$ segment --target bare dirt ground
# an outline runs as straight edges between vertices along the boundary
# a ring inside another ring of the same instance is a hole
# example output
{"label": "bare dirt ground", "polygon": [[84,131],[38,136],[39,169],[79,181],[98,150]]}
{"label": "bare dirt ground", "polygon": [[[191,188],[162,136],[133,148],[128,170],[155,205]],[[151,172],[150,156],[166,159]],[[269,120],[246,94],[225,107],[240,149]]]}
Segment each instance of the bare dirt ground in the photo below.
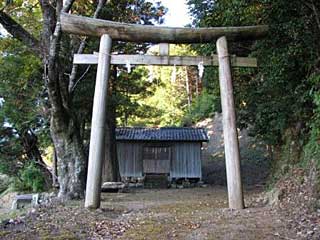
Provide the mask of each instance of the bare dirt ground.
{"label": "bare dirt ground", "polygon": [[3,222],[0,228],[0,239],[229,239],[296,239],[293,232],[287,228],[286,221],[281,217],[281,213],[256,201],[259,194],[257,190],[245,192],[246,209],[239,211],[227,209],[227,196],[225,188],[213,187],[205,188],[174,189],[156,190],[135,190],[128,193],[104,193],[102,197],[102,209],[90,211],[83,208],[83,202],[77,201],[70,202],[66,205],[60,203],[32,210],[24,217],[17,217],[15,225]]}
{"label": "bare dirt ground", "polygon": [[270,162],[263,144],[256,143],[246,136],[246,132],[240,132],[239,137],[241,152],[242,172],[243,182],[245,186],[245,201],[246,209],[238,211],[227,209],[226,177],[223,150],[221,116],[217,115],[214,120],[204,121],[202,127],[206,127],[210,136],[210,142],[204,146],[203,161],[203,181],[216,185],[204,188],[166,189],[159,190],[151,189],[141,189],[131,190],[127,193],[103,193],[101,209],[90,211],[84,208],[84,201],[73,201],[65,203],[54,203],[34,209],[27,209],[17,212],[9,212],[0,206],[0,239],[106,239],[139,240],[148,239],[152,240],[173,239],[217,239],[236,240],[283,239],[320,239],[320,209],[310,214],[307,204],[310,193],[309,194],[306,180],[302,185],[303,174],[293,173],[294,178],[282,181],[278,185],[278,196],[273,198],[280,201],[275,205],[266,205],[265,198],[261,197],[270,168]]}

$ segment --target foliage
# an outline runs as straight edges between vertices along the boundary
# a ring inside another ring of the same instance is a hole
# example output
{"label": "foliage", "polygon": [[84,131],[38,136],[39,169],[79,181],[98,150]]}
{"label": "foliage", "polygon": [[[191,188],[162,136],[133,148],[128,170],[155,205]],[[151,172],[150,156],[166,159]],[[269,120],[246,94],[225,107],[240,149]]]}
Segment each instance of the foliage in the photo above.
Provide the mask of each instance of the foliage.
{"label": "foliage", "polygon": [[320,91],[319,87],[320,83],[320,73],[317,73],[310,77],[310,79],[309,79],[313,84],[315,91],[311,93],[315,106],[311,123],[310,125],[311,131],[310,137],[307,145],[306,146],[306,152],[305,152],[307,159],[312,159],[316,161],[317,166],[320,171]]}
{"label": "foliage", "polygon": [[[314,101],[315,106],[314,113],[310,126],[311,129],[310,136],[307,143],[304,148],[304,152],[301,164],[303,168],[310,168],[316,171],[316,180],[315,178],[317,188],[316,190],[319,197],[320,195],[320,92],[318,88],[317,90],[312,93]],[[310,81],[315,85],[313,86],[319,86],[320,82],[320,74],[318,73],[310,77]]]}
{"label": "foliage", "polygon": [[217,96],[213,94],[209,93],[207,89],[204,89],[204,91],[195,100],[192,104],[191,108],[186,114],[183,120],[184,121],[183,125],[190,125],[208,117],[212,117],[213,113],[217,111],[217,107],[215,105],[216,100]]}
{"label": "foliage", "polygon": [[[174,126],[179,125],[184,112],[183,111],[181,99],[181,92],[177,90],[177,85],[165,82],[162,84],[157,86],[153,95],[149,98],[145,100],[146,104],[152,107],[156,110],[153,117],[145,120],[145,125],[154,126]],[[162,81],[166,81],[163,78]]]}
{"label": "foliage", "polygon": [[[26,1],[20,0],[16,0],[12,1],[1,1],[0,3],[0,7],[1,11],[5,10],[7,12],[11,14],[9,15],[23,24],[21,25],[36,37],[38,38],[40,36],[41,28],[41,20],[42,14],[41,10],[39,6],[38,0],[30,0]],[[1,32],[0,35],[1,37]]]}
{"label": "foliage", "polygon": [[18,175],[15,179],[13,183],[13,187],[15,191],[26,192],[40,192],[44,190],[45,186],[45,179],[42,173],[37,166],[33,163],[29,163],[29,164],[24,167],[24,168],[20,170]]}
{"label": "foliage", "polygon": [[[125,108],[127,112],[126,114],[127,122],[123,121],[118,121],[121,125],[140,126],[176,126],[181,125],[183,117],[188,109],[188,99],[186,85],[187,74],[188,74],[188,78],[190,97],[195,97],[196,89],[195,82],[195,77],[197,77],[197,73],[193,68],[179,67],[150,66],[148,67],[143,67],[135,68],[133,72],[126,76],[122,71],[119,77],[119,83],[122,84],[121,80],[122,76],[129,78],[133,81],[140,82],[140,88],[135,89],[129,82],[130,80],[127,81],[126,92],[127,90],[127,102],[121,102],[125,104],[119,107],[119,109]],[[170,45],[170,55],[195,55],[195,52],[187,45]],[[148,54],[158,55],[158,46],[154,46],[149,49]],[[139,77],[135,74],[138,69],[141,74]],[[132,80],[136,75],[139,79],[140,80]],[[125,88],[121,84],[118,89]]]}
{"label": "foliage", "polygon": [[7,190],[11,182],[11,178],[9,176],[0,174],[0,198],[2,194],[2,193]]}
{"label": "foliage", "polygon": [[[195,18],[194,25],[201,26],[231,26],[268,24],[270,28],[268,37],[255,43],[249,42],[238,44],[230,43],[231,54],[246,55],[250,53],[258,58],[260,67],[258,72],[245,70],[236,70],[234,74],[234,86],[239,125],[243,127],[249,125],[253,126],[251,134],[260,137],[270,144],[279,144],[286,129],[309,120],[312,114],[313,105],[309,93],[312,87],[308,79],[319,53],[314,49],[319,49],[319,42],[315,40],[319,32],[314,22],[315,15],[307,6],[299,1],[273,1],[269,0],[253,1],[234,0],[230,1],[221,0],[207,1],[189,0],[190,10]],[[208,53],[214,51],[214,46],[205,48],[198,47],[199,51]]]}
{"label": "foliage", "polygon": [[38,58],[33,55],[28,53],[26,48],[16,41],[11,39],[0,39],[0,49],[1,53],[0,60],[1,67],[0,72],[0,95],[2,99],[1,110],[1,119],[3,119],[9,123],[14,125],[18,128],[23,128],[24,124],[26,124],[37,115],[37,106],[39,106],[39,102],[37,98],[41,89],[41,83],[40,62]]}
{"label": "foliage", "polygon": [[[127,95],[129,103],[120,105],[118,109],[126,108],[128,120],[125,125],[144,126],[154,126],[177,125],[179,122],[183,113],[181,109],[181,98],[183,95],[179,93],[177,84],[173,84],[170,79],[171,77],[172,68],[168,67],[156,68],[158,67],[151,67],[152,75],[146,67],[138,67],[130,74],[132,79],[137,68],[145,74],[139,78],[141,85],[140,90],[139,87],[135,93],[129,84],[127,88],[130,88],[130,95]],[[129,110],[131,104],[131,113]]]}
{"label": "foliage", "polygon": [[24,139],[30,130],[35,130],[41,138],[44,147],[48,144],[48,139],[46,125],[43,117],[40,113],[42,109],[43,105],[40,99],[42,92],[41,68],[39,59],[33,55],[29,53],[28,49],[15,40],[10,38],[0,39],[0,94],[1,99],[0,108],[0,130],[1,134],[0,145],[0,172],[11,175],[16,175],[18,169],[27,162],[25,146],[23,144]]}
{"label": "foliage", "polygon": [[147,110],[148,106],[144,103],[139,103],[152,94],[151,91],[153,88],[153,84],[147,80],[148,76],[147,69],[143,67],[134,67],[131,73],[129,73],[124,69],[118,70],[118,74],[116,88],[117,91],[114,100],[116,101],[117,107],[118,122],[120,125],[127,126],[130,120],[136,118],[146,118],[150,117],[151,113]]}

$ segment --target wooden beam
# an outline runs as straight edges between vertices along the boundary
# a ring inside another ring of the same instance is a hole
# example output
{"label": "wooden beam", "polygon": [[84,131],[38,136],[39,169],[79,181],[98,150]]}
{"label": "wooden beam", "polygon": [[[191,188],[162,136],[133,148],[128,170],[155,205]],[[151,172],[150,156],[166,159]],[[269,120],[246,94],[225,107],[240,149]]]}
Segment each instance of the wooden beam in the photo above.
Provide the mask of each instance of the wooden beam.
{"label": "wooden beam", "polygon": [[249,40],[253,40],[265,37],[268,31],[268,26],[264,25],[254,26],[228,27],[195,28],[179,28],[155,26],[123,23],[115,22],[63,13],[61,13],[61,26],[63,31],[66,32],[79,35],[96,36],[100,36],[104,34],[108,34],[114,40],[133,42],[167,43],[209,43],[222,36],[227,36],[229,40],[236,41]]}
{"label": "wooden beam", "polygon": [[[142,55],[111,55],[111,64],[116,65],[125,65],[129,61],[133,65],[156,65],[165,66],[169,65],[184,66],[197,66],[202,61],[204,66],[218,66],[218,59],[217,55],[209,56],[164,56]],[[232,56],[231,59],[231,63],[233,67],[250,67],[254,68],[257,67],[257,59],[255,58],[238,57]],[[98,64],[98,56],[94,54],[74,54],[74,64]]]}
{"label": "wooden beam", "polygon": [[231,71],[230,61],[226,37],[220,37],[217,42],[217,50],[219,58],[219,77],[223,122],[224,145],[225,151],[226,168],[227,178],[228,194],[229,204],[229,208],[234,209],[244,209],[244,204],[241,177],[240,162],[240,155],[238,137],[236,125],[236,118],[233,91]]}
{"label": "wooden beam", "polygon": [[105,142],[105,138],[106,110],[106,106],[108,83],[110,68],[110,56],[112,44],[112,39],[107,35],[102,35],[100,42],[100,52],[98,58],[98,64],[94,96],[93,107],[91,130],[90,142],[89,157],[87,181],[86,190],[85,207],[95,209],[100,207],[101,185],[101,181],[102,167],[104,158]]}

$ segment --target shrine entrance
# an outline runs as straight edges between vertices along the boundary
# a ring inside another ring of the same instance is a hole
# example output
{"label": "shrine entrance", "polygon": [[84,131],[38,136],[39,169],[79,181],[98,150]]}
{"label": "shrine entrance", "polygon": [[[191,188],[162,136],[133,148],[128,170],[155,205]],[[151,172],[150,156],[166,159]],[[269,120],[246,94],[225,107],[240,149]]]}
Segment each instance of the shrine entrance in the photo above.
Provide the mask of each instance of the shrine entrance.
{"label": "shrine entrance", "polygon": [[[257,67],[257,60],[253,58],[248,58],[229,56],[227,41],[238,41],[262,38],[268,33],[268,26],[223,27],[209,28],[176,28],[119,23],[61,13],[61,26],[63,31],[74,34],[96,36],[100,37],[100,45],[98,54],[74,54],[74,64],[98,64],[94,97],[91,129],[88,172],[86,189],[85,208],[96,208],[100,207],[102,165],[104,160],[104,148],[107,92],[109,75],[111,65],[125,65],[129,63],[135,65],[185,66],[196,66],[200,63],[204,66],[219,66],[219,78],[223,119],[224,142],[227,177],[229,208],[236,209],[244,209],[244,204],[240,166],[240,155],[236,124],[236,120],[232,82],[231,67]],[[160,56],[142,55],[111,55],[112,40],[131,42],[137,42],[160,43]],[[168,43],[211,43],[216,40],[217,55],[207,56],[170,56]]]}

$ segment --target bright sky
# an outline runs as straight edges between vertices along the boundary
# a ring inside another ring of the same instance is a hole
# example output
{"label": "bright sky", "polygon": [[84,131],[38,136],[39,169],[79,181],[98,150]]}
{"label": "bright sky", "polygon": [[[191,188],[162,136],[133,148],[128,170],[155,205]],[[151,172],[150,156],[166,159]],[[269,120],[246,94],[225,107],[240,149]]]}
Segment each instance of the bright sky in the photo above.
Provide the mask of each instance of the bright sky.
{"label": "bright sky", "polygon": [[[191,17],[188,13],[188,9],[186,4],[186,0],[161,0],[162,4],[169,9],[165,16],[165,20],[164,24],[165,26],[176,27],[183,27],[186,25],[191,23]],[[154,3],[158,0],[153,0]]]}
{"label": "bright sky", "polygon": [[0,23],[0,38],[2,35],[5,36],[9,33],[2,27],[2,26]]}

